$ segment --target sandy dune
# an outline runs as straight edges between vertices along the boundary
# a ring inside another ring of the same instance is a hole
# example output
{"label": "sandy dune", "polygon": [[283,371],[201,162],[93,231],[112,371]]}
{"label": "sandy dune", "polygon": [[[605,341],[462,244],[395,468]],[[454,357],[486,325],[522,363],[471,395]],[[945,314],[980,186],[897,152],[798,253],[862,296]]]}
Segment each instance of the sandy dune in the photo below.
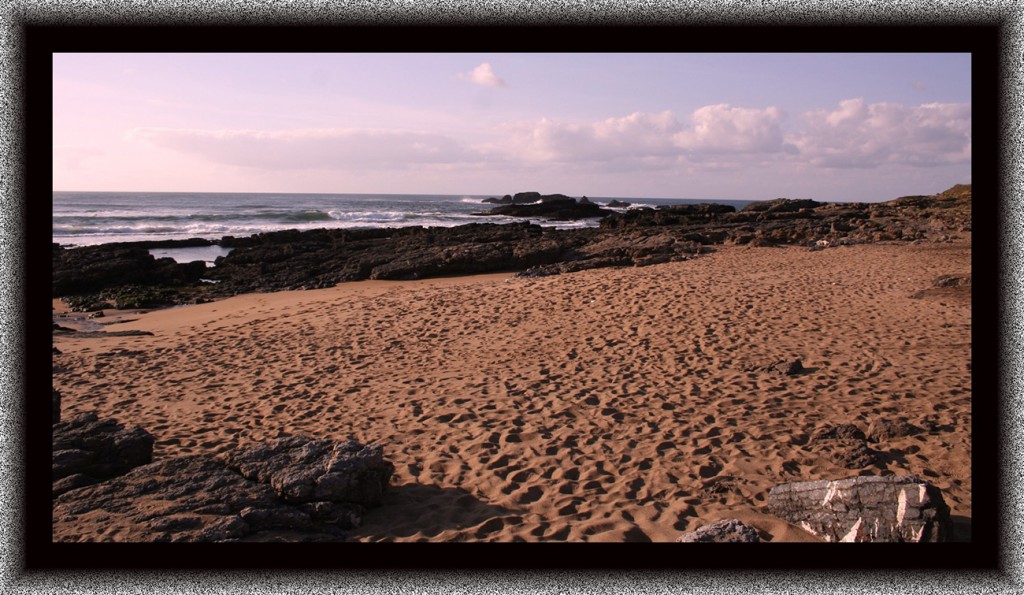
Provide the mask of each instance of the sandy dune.
{"label": "sandy dune", "polygon": [[[970,274],[970,237],[952,243],[858,245],[830,249],[725,247],[690,261],[633,269],[603,269],[538,279],[514,279],[508,274],[411,282],[359,282],[324,290],[252,295],[132,316],[135,321],[106,325],[108,331],[142,330],[154,335],[75,338],[55,335],[54,386],[63,392],[64,417],[91,410],[146,429],[157,437],[154,457],[221,452],[235,444],[293,434],[381,443],[397,470],[384,506],[367,514],[355,540],[672,541],[682,532],[719,518],[740,518],[775,541],[814,540],[810,535],[763,513],[768,489],[782,482],[889,473],[917,475],[941,488],[964,538],[971,518],[971,322],[969,286],[912,297],[942,274]],[[873,445],[881,461],[865,470],[844,468],[830,459],[830,446],[810,439],[825,424],[853,423],[864,429],[876,418],[905,419],[927,431]],[[808,371],[796,377],[748,370],[750,366],[799,357]]]}

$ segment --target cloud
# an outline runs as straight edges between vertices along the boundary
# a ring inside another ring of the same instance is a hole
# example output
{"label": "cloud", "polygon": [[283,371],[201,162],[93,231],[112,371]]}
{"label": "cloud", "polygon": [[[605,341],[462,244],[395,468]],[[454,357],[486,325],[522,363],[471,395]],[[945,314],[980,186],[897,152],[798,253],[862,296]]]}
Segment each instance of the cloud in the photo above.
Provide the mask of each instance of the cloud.
{"label": "cloud", "polygon": [[696,153],[775,153],[783,150],[783,139],[780,123],[783,117],[782,111],[776,107],[769,107],[761,109],[731,107],[727,104],[717,104],[698,108],[691,117],[692,126],[676,134],[673,139],[677,146],[688,151]]}
{"label": "cloud", "polygon": [[499,145],[486,147],[487,151],[507,154],[526,161],[572,164],[594,162],[615,170],[648,170],[674,168],[683,163],[710,163],[709,155],[730,156],[714,166],[722,168],[721,162],[739,164],[796,150],[784,143],[779,123],[784,117],[778,108],[753,109],[735,108],[721,104],[699,108],[691,116],[685,125],[670,110],[657,113],[636,112],[626,116],[582,124],[558,122],[548,119],[506,127],[507,138]]}
{"label": "cloud", "polygon": [[466,80],[478,85],[490,87],[506,87],[505,81],[496,75],[493,71],[492,66],[488,63],[482,63],[471,71],[467,73],[458,73],[457,78],[461,80]]}
{"label": "cloud", "polygon": [[761,167],[819,169],[876,168],[884,166],[916,168],[971,163],[971,105],[933,103],[911,106],[892,103],[868,103],[856,97],[841,101],[835,106],[789,117],[778,107],[735,107],[725,104],[706,105],[681,118],[671,111],[641,112],[589,122],[568,122],[547,118],[498,126],[488,142],[471,145],[448,133],[385,129],[299,129],[279,131],[140,128],[130,132],[133,139],[196,156],[211,162],[267,170],[327,170],[346,171],[451,170],[527,171],[554,168],[581,173],[732,171]]}
{"label": "cloud", "polygon": [[509,137],[502,142],[499,150],[532,161],[601,161],[634,157],[664,156],[677,152],[671,142],[671,136],[678,128],[679,124],[671,113],[651,114],[638,112],[621,118],[612,118],[588,124],[562,123],[545,118],[540,121],[504,127]]}
{"label": "cloud", "polygon": [[218,163],[264,169],[360,169],[401,168],[416,165],[456,162],[475,158],[474,154],[457,140],[435,133],[366,129],[304,129],[280,131],[171,129],[165,128],[136,128],[128,132],[129,139],[147,142],[157,146],[200,156]]}
{"label": "cloud", "polygon": [[813,165],[835,168],[867,168],[890,164],[896,164],[920,167],[969,162],[971,158],[971,109],[969,104],[946,104],[934,103],[912,106],[884,102],[869,104],[860,98],[841,101],[834,110],[817,110],[804,114],[804,130],[787,136],[787,141],[797,147],[804,159]]}

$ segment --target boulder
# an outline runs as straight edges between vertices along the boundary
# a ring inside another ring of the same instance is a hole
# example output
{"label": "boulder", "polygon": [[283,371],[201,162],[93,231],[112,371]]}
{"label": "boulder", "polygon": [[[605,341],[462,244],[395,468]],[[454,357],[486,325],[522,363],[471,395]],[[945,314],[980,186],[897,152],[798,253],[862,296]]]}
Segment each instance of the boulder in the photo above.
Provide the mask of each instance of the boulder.
{"label": "boulder", "polygon": [[610,208],[626,208],[632,205],[631,203],[617,200],[618,199],[614,199],[609,201],[606,206]]}
{"label": "boulder", "polygon": [[224,463],[248,479],[270,485],[283,500],[290,503],[304,503],[320,501],[344,502],[370,506],[379,505],[394,469],[393,465],[383,458],[381,446],[363,445],[351,439],[343,442],[299,436],[291,436],[263,444],[258,444],[240,448],[223,455]]}
{"label": "boulder", "polygon": [[917,478],[902,476],[859,476],[840,480],[828,480],[782,484],[773,488],[769,493],[767,505],[769,512],[831,542],[939,542],[948,540],[952,526],[948,508],[939,489]]}
{"label": "boulder", "polygon": [[328,504],[334,515],[319,514],[281,502],[272,487],[246,479],[213,457],[193,456],[174,458],[138,467],[126,474],[104,482],[68,491],[55,498],[53,512],[55,541],[206,542],[245,541],[339,541],[345,536],[343,531],[358,524],[360,509],[355,504],[342,513],[344,505]]}
{"label": "boulder", "polygon": [[739,542],[748,543],[756,543],[761,541],[757,531],[753,528],[736,519],[725,519],[699,528],[681,535],[676,541],[685,543],[700,542],[731,543]]}
{"label": "boulder", "polygon": [[53,424],[53,449],[52,480],[57,481],[73,475],[79,474],[100,480],[123,474],[134,468],[151,462],[154,437],[140,427],[126,427],[111,419],[98,419],[95,413],[84,413],[67,421]]}

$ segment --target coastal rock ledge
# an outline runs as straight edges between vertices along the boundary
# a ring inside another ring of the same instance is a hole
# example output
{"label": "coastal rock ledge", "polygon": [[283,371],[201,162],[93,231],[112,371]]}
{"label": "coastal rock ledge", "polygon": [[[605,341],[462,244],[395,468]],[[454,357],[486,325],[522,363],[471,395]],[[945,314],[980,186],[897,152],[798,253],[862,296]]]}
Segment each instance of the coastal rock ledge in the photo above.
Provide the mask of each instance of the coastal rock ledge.
{"label": "coastal rock ledge", "polygon": [[904,476],[859,476],[848,479],[790,483],[777,486],[770,491],[767,505],[770,513],[793,523],[829,542],[947,542],[952,530],[950,511],[939,489],[917,478]]}

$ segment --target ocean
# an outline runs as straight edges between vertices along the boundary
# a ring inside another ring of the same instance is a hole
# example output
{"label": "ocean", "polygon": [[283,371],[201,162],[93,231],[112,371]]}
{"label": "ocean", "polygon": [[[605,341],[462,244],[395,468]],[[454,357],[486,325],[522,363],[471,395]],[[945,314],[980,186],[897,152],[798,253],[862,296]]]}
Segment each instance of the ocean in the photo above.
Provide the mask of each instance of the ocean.
{"label": "ocean", "polygon": [[[568,222],[556,222],[500,216],[479,217],[472,214],[489,210],[493,205],[481,202],[490,195],[329,194],[112,192],[63,192],[53,191],[53,242],[68,247],[117,242],[197,238],[218,239],[224,236],[243,237],[265,232],[289,229],[307,230],[320,228],[355,229],[414,226],[433,227],[450,227],[469,223],[531,221],[540,225],[561,228],[596,227],[599,220],[591,219]],[[613,199],[631,203],[631,207],[712,202],[734,206],[739,209],[753,201],[706,200],[689,198],[665,199],[587,196],[593,202],[605,204]],[[224,252],[218,247],[186,249],[190,258],[211,260]],[[178,258],[182,249],[170,251],[153,250],[154,255]]]}

